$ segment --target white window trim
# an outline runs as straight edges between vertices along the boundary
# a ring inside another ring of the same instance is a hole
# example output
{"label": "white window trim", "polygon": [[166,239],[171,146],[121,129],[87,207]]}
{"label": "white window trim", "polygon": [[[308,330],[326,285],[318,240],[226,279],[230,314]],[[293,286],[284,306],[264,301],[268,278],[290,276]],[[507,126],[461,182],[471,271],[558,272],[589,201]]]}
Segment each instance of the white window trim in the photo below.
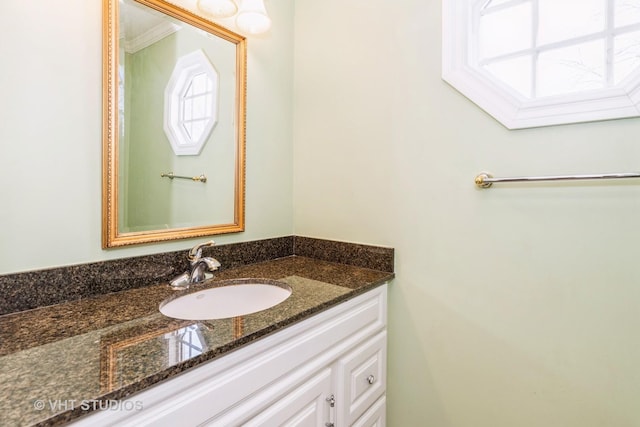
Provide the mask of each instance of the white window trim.
{"label": "white window trim", "polygon": [[[170,79],[165,89],[164,102],[164,118],[163,125],[165,133],[176,155],[198,155],[201,151],[217,123],[219,88],[219,81],[217,72],[201,49],[180,57],[177,61]],[[201,136],[197,141],[192,141],[182,125],[182,104],[184,93],[194,75],[205,72],[213,82],[212,116]]]}
{"label": "white window trim", "polygon": [[516,129],[640,116],[640,75],[630,78],[623,84],[616,87],[531,100],[519,95],[484,72],[470,65],[469,60],[468,33],[471,29],[472,16],[469,6],[472,0],[443,0],[442,33],[442,78],[447,82],[509,129]]}

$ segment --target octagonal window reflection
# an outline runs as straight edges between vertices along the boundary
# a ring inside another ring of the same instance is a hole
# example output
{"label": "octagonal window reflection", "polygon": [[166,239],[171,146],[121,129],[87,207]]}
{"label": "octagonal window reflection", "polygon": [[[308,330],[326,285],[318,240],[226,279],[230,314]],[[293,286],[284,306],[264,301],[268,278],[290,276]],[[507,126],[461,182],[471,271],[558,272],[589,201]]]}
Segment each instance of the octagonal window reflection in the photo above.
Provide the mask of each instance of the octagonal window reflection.
{"label": "octagonal window reflection", "polygon": [[165,92],[165,110],[164,129],[175,155],[198,155],[209,138],[217,122],[218,86],[218,73],[202,51],[199,50],[178,58]]}

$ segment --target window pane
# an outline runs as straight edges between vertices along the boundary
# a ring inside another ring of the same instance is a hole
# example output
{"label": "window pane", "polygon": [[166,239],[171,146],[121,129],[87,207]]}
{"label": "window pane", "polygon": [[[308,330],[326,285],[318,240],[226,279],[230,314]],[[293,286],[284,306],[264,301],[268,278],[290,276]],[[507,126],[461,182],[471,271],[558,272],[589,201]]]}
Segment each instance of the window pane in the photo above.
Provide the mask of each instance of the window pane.
{"label": "window pane", "polygon": [[539,16],[538,43],[540,45],[572,38],[604,30],[605,20],[605,0],[539,0]]}
{"label": "window pane", "polygon": [[193,95],[193,80],[191,80],[188,84],[187,88],[185,92],[185,97],[188,97]]}
{"label": "window pane", "polygon": [[199,96],[195,98],[194,97],[193,102],[194,102],[193,109],[192,119],[200,119],[205,117],[206,108],[207,96]]}
{"label": "window pane", "polygon": [[618,27],[626,25],[635,24],[640,23],[640,0],[615,0],[615,26]]}
{"label": "window pane", "polygon": [[192,122],[184,122],[182,125],[187,135],[191,141],[180,140],[179,142],[182,146],[188,144],[194,140],[193,135],[193,126]]}
{"label": "window pane", "polygon": [[192,122],[192,129],[191,138],[194,142],[199,141],[199,140],[202,136],[206,125],[208,121],[209,120],[206,120],[202,121],[198,121]]}
{"label": "window pane", "polygon": [[479,38],[480,58],[485,58],[492,57],[525,49],[532,47],[532,31],[531,4],[528,2],[522,4],[482,15],[479,20]]}
{"label": "window pane", "polygon": [[532,60],[530,56],[525,56],[507,60],[494,62],[483,67],[498,79],[509,86],[517,92],[525,97],[530,98],[532,89],[531,87],[532,83],[531,68],[532,70]]}
{"label": "window pane", "polygon": [[193,77],[193,85],[194,89],[193,94],[196,95],[201,94],[206,91],[206,89],[208,77],[204,72]]}
{"label": "window pane", "polygon": [[640,64],[640,31],[635,31],[637,32],[628,33],[615,37],[614,42],[614,62],[613,66],[614,74],[614,83],[617,84],[630,75],[632,72],[637,71]]}
{"label": "window pane", "polygon": [[604,41],[599,40],[545,52],[539,54],[538,63],[537,97],[565,94],[580,91],[604,88]]}
{"label": "window pane", "polygon": [[191,119],[193,115],[193,101],[191,98],[187,98],[184,100],[183,107],[183,114],[182,119],[183,121],[187,121]]}
{"label": "window pane", "polygon": [[484,5],[484,9],[490,8],[492,7],[501,5],[510,1],[512,0],[490,0]]}

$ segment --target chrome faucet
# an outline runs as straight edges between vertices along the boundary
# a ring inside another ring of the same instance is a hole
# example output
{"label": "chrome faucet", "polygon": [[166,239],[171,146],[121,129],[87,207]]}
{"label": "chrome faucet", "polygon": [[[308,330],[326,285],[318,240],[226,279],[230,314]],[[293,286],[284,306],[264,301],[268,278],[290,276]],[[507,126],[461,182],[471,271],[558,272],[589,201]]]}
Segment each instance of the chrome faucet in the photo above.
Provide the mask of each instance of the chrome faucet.
{"label": "chrome faucet", "polygon": [[218,269],[222,265],[219,261],[211,257],[202,257],[202,248],[209,247],[215,245],[215,241],[209,241],[195,246],[189,251],[187,258],[190,260],[191,270],[187,271],[173,279],[170,283],[170,286],[175,289],[187,289],[191,284],[201,282],[205,280],[207,271],[212,272]]}
{"label": "chrome faucet", "polygon": [[218,269],[221,265],[219,261],[214,258],[209,257],[205,257],[192,261],[191,264],[190,283],[197,283],[205,280],[205,271],[209,271],[212,272]]}

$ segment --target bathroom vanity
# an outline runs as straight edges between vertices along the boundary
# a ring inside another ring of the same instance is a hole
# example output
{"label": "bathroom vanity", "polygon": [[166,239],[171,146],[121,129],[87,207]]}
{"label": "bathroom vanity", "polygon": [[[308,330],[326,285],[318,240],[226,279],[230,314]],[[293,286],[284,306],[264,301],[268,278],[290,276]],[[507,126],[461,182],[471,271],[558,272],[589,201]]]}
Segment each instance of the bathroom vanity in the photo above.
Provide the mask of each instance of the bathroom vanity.
{"label": "bathroom vanity", "polygon": [[383,426],[385,414],[386,356],[386,285],[382,285],[339,305],[218,359],[202,365],[134,396],[117,405],[119,410],[109,410],[90,415],[73,424],[77,426],[165,426],[188,425],[233,426],[237,425],[256,426],[294,425],[307,426]]}
{"label": "bathroom vanity", "polygon": [[[179,320],[161,314],[159,306],[182,291],[172,290],[167,281],[0,315],[0,425],[163,425],[264,426],[285,424],[323,426],[384,425],[386,376],[386,309],[387,283],[393,278],[393,249],[351,245],[343,247],[308,238],[289,237],[262,242],[251,242],[211,248],[209,252],[229,268],[217,272],[214,278],[193,286],[204,289],[241,278],[258,278],[286,283],[292,295],[274,307],[251,314],[214,320]],[[105,265],[0,277],[0,289],[14,289],[21,281],[32,280],[40,298],[47,288],[68,290],[75,280],[104,277]],[[175,257],[171,252],[161,258],[128,260],[122,272],[128,272],[130,263],[166,261]],[[259,259],[274,245],[284,248],[272,259]],[[54,277],[64,278],[67,287],[59,286]],[[81,275],[69,274],[79,269],[86,273]],[[169,276],[180,271],[178,265]]]}

